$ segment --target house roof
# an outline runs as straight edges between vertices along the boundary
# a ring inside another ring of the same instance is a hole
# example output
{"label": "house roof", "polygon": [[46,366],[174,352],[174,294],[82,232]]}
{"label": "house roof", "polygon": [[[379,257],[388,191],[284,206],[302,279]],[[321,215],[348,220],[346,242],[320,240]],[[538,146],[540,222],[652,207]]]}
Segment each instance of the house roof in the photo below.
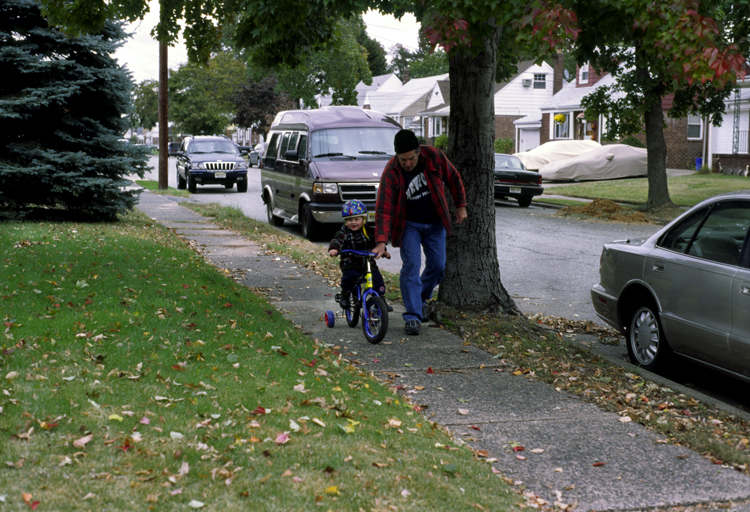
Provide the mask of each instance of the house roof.
{"label": "house roof", "polygon": [[615,83],[615,79],[611,74],[607,74],[590,87],[576,87],[575,81],[565,84],[558,93],[554,95],[550,101],[541,107],[542,112],[554,111],[575,110],[580,109],[582,99],[600,87],[611,85]]}
{"label": "house roof", "polygon": [[367,98],[364,104],[369,104],[370,108],[391,115],[399,115],[409,107],[424,97],[433,90],[436,82],[447,79],[448,73],[441,75],[412,79],[398,89],[385,91],[379,90],[367,92]]}

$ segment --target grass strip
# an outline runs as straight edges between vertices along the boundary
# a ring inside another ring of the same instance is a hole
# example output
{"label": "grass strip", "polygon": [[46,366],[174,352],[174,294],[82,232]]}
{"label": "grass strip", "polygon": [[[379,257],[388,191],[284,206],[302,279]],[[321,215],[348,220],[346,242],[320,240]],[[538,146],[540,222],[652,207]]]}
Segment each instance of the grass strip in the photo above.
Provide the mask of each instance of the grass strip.
{"label": "grass strip", "polygon": [[143,510],[147,509],[262,510],[510,510],[522,499],[467,447],[458,447],[448,435],[413,409],[412,405],[343,358],[337,348],[310,339],[261,297],[231,281],[170,232],[139,213],[131,213],[115,224],[28,223],[4,222],[0,231],[0,297],[4,332],[1,355],[0,436],[3,465],[0,471],[0,494],[8,510]]}

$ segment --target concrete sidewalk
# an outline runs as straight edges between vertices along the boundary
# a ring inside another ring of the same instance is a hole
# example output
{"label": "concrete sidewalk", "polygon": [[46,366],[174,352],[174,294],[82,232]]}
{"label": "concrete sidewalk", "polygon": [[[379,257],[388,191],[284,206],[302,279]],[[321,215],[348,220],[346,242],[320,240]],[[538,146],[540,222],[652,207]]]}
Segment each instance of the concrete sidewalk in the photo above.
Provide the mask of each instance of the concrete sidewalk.
{"label": "concrete sidewalk", "polygon": [[[422,336],[406,337],[400,308],[396,305],[385,340],[377,346],[368,344],[360,328],[350,329],[342,319],[330,330],[321,319],[325,311],[336,309],[333,297],[337,290],[319,276],[278,255],[269,255],[257,244],[222,228],[188,209],[180,206],[177,198],[143,192],[137,208],[199,248],[207,260],[219,268],[228,269],[241,285],[264,289],[276,307],[305,332],[321,341],[340,347],[345,359],[387,381],[422,407],[427,418],[448,428],[459,441],[488,452],[495,468],[545,508],[561,504],[581,511],[636,510],[684,506],[692,510],[728,510],[750,512],[750,477],[726,467],[715,465],[694,451],[660,442],[660,436],[632,423],[622,423],[618,415],[600,410],[594,405],[528,377],[510,375],[489,353],[462,344],[462,340],[446,331],[423,324]],[[512,445],[525,446],[524,452],[513,452]]]}

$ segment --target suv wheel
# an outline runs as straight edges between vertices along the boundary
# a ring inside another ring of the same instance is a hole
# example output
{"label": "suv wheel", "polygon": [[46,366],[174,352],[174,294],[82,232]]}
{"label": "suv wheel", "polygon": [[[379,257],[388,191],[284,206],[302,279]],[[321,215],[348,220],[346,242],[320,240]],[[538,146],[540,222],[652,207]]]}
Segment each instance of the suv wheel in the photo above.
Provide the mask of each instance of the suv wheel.
{"label": "suv wheel", "polygon": [[187,188],[190,193],[196,193],[197,187],[196,183],[191,172],[188,171],[186,174],[187,174]]}
{"label": "suv wheel", "polygon": [[227,189],[232,189],[234,187],[234,183],[229,182],[224,184],[226,190]]}
{"label": "suv wheel", "polygon": [[245,180],[237,182],[237,189],[238,193],[243,193],[247,192],[248,185],[247,178]]}
{"label": "suv wheel", "polygon": [[180,175],[179,170],[176,171],[177,183],[177,189],[183,190],[186,188],[187,184],[185,179]]}
{"label": "suv wheel", "polygon": [[309,203],[305,203],[301,212],[301,228],[303,237],[311,241],[316,239],[320,234],[322,224],[317,221],[313,217]]}

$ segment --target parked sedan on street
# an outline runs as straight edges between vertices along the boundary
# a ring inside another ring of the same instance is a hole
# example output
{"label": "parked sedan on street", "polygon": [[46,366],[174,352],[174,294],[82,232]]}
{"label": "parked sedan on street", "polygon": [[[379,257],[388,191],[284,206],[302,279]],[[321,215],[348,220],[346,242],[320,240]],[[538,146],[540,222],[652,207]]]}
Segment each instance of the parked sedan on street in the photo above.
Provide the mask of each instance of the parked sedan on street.
{"label": "parked sedan on street", "polygon": [[689,210],[646,240],[620,240],[605,244],[600,260],[600,283],[592,287],[591,296],[597,316],[624,334],[631,362],[648,370],[657,370],[667,365],[673,353],[680,355],[750,383],[750,236],[750,190],[720,195],[704,201]]}
{"label": "parked sedan on street", "polygon": [[505,154],[495,153],[494,188],[494,195],[495,199],[504,199],[508,197],[516,199],[520,207],[528,207],[531,203],[533,197],[543,193],[542,180],[541,175],[537,172],[526,170],[523,164],[519,158],[515,156]]}

